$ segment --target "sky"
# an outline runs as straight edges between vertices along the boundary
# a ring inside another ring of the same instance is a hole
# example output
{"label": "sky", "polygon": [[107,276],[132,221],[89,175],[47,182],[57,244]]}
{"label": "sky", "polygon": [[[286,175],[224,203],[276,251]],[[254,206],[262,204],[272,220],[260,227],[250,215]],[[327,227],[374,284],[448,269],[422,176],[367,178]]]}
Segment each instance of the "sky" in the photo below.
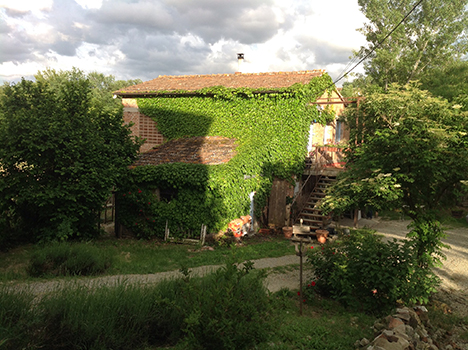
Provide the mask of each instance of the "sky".
{"label": "sky", "polygon": [[[324,69],[335,79],[342,74],[349,62],[354,50],[358,51],[366,42],[364,36],[357,31],[367,21],[359,10],[358,0],[0,0],[0,82],[33,79],[34,74],[49,67],[58,70],[67,70],[76,67],[86,72],[95,71],[121,79],[140,79],[144,81],[156,78],[160,75],[179,75],[233,73],[239,71],[247,73]],[[244,63],[239,67],[236,53],[244,53]],[[354,72],[363,72],[362,65]]]}

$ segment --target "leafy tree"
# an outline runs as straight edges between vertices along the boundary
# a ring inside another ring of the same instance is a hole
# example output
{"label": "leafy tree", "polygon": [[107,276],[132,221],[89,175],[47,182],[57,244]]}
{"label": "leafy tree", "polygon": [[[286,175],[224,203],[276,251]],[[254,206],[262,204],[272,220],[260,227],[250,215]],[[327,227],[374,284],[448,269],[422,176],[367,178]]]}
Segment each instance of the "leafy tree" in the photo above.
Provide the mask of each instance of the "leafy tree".
{"label": "leafy tree", "polygon": [[92,104],[93,94],[90,81],[75,71],[63,74],[68,77],[57,84],[39,78],[37,82],[23,80],[16,84],[6,85],[0,103],[0,132],[0,161],[1,165],[0,180],[0,212],[9,214],[8,227],[14,227],[29,240],[62,240],[74,237],[93,237],[97,232],[97,220],[102,204],[134,158],[139,146],[130,136],[130,129],[122,124],[122,113],[114,113],[111,108],[100,110]]}
{"label": "leafy tree", "polygon": [[47,68],[46,70],[40,71],[34,76],[37,81],[48,82],[53,90],[59,91],[64,82],[71,80],[80,80],[87,79],[89,82],[91,90],[90,101],[92,108],[105,113],[118,113],[122,108],[122,104],[120,99],[113,99],[113,92],[122,88],[138,84],[142,82],[140,79],[130,80],[116,80],[113,75],[106,75],[96,72],[91,72],[87,75],[82,71],[76,68],[69,71],[57,71],[51,68]]}
{"label": "leafy tree", "polygon": [[422,88],[429,90],[434,95],[442,97],[455,104],[459,104],[463,111],[468,111],[468,61],[456,61],[446,66],[437,67],[425,73],[421,80]]}
{"label": "leafy tree", "polygon": [[[365,55],[375,48],[368,61],[365,65],[366,74],[371,76],[375,83],[386,89],[392,83],[406,84],[411,80],[417,80],[426,69],[445,65],[468,51],[467,40],[468,12],[466,0],[428,0],[422,1],[405,21],[400,26],[396,28],[397,24],[409,13],[418,2],[417,0],[400,0],[396,1],[378,0],[358,0],[362,13],[370,20],[360,30],[365,36],[369,44],[369,48],[363,48]],[[396,29],[388,38],[384,39],[395,27]],[[378,43],[383,42],[378,48]]]}
{"label": "leafy tree", "polygon": [[342,212],[346,210],[371,206],[376,210],[389,209],[399,209],[413,219],[412,229],[409,236],[414,238],[414,242],[420,264],[426,267],[437,261],[441,254],[443,232],[436,219],[438,210],[455,205],[457,200],[465,193],[461,182],[467,179],[468,169],[468,115],[452,107],[447,101],[432,96],[429,92],[420,90],[414,83],[403,87],[394,84],[384,93],[375,93],[368,95],[358,108],[352,109],[347,116],[351,131],[346,170],[324,201],[324,208],[328,211]]}

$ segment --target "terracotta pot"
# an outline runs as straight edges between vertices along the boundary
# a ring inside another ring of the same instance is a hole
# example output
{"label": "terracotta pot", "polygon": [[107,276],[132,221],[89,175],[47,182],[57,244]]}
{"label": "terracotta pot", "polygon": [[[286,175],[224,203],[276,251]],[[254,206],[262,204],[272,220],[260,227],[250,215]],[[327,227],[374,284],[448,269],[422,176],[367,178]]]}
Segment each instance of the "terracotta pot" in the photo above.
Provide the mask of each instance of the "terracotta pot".
{"label": "terracotta pot", "polygon": [[286,226],[282,228],[283,232],[285,238],[290,239],[292,237],[293,231],[293,227],[290,227]]}
{"label": "terracotta pot", "polygon": [[326,230],[316,230],[316,237],[318,242],[322,244],[326,243],[329,232]]}

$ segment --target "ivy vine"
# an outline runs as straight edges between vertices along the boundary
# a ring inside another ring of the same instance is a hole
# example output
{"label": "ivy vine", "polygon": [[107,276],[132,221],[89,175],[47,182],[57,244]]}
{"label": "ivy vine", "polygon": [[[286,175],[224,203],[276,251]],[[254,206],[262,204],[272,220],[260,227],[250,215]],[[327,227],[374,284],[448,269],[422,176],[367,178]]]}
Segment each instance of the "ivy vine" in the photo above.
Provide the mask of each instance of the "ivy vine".
{"label": "ivy vine", "polygon": [[[331,78],[327,75],[313,79],[308,85],[296,84],[289,88],[272,91],[262,91],[244,88],[234,89],[215,87],[200,90],[195,93],[175,97],[170,95],[138,99],[138,106],[141,112],[150,117],[157,123],[159,131],[169,140],[185,137],[206,136],[220,136],[237,139],[237,155],[226,164],[218,165],[207,165],[178,163],[139,167],[129,170],[129,176],[119,195],[123,223],[142,237],[163,236],[166,220],[173,235],[198,235],[202,223],[206,224],[211,232],[224,229],[230,220],[249,213],[249,193],[255,190],[255,216],[260,217],[262,209],[266,205],[273,179],[277,178],[291,180],[294,175],[300,176],[303,171],[309,127],[313,120],[325,124],[335,118],[333,112],[328,109],[319,113],[313,102],[331,86]],[[156,189],[172,189],[173,196],[168,202],[156,197]]]}

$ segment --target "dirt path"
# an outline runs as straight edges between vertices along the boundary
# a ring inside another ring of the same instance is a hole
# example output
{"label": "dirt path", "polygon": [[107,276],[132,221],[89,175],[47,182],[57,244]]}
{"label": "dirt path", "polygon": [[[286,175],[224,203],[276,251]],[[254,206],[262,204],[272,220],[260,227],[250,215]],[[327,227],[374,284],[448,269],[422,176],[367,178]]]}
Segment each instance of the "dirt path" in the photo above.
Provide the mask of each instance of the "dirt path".
{"label": "dirt path", "polygon": [[[468,314],[467,308],[468,300],[468,260],[468,228],[447,229],[447,236],[443,241],[450,245],[451,249],[444,249],[447,259],[442,267],[435,270],[442,281],[442,292],[460,304],[464,314]],[[32,288],[36,294],[44,294],[66,284],[72,284],[91,288],[102,285],[115,285],[122,282],[143,284],[153,284],[161,280],[181,276],[180,272],[176,270],[167,272],[144,275],[126,275],[76,279],[72,281],[51,281],[17,285],[11,288]],[[295,255],[282,256],[284,257],[259,259],[254,261],[254,267],[258,269],[269,268],[273,269],[265,281],[266,286],[272,293],[284,288],[299,289],[299,257]],[[408,231],[407,227],[410,221],[387,221],[379,219],[367,220],[362,218],[359,222],[359,227],[369,227],[384,235],[389,239],[403,239]],[[202,275],[217,269],[222,265],[206,266],[191,269],[194,275]],[[307,270],[307,264],[304,264],[304,283],[310,278],[310,274]],[[352,227],[352,220],[343,220],[339,223],[343,226]],[[294,252],[292,244],[290,252]],[[285,268],[277,268],[282,266]]]}

